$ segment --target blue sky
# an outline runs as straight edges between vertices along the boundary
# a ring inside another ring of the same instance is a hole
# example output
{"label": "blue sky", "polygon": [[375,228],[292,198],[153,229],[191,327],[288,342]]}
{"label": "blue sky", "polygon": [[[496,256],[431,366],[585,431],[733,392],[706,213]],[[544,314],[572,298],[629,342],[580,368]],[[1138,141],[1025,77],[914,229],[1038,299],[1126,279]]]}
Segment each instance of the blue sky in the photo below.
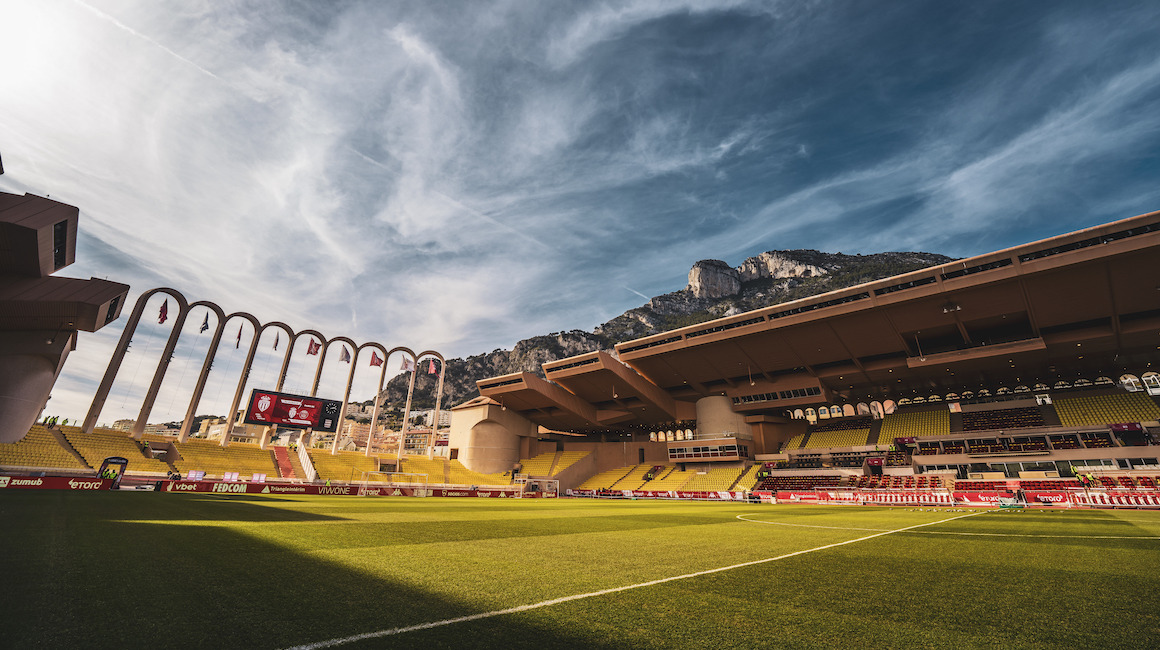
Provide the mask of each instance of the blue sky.
{"label": "blue sky", "polygon": [[[356,2],[8,0],[0,26],[0,147],[7,170],[0,191],[44,193],[82,209],[77,262],[66,274],[115,278],[140,290],[162,285],[291,326],[461,356],[508,347],[529,335],[597,325],[654,295],[683,288],[689,266],[700,258],[721,258],[733,264],[767,249],[811,248],[855,254],[909,249],[968,256],[1160,208],[1160,3],[704,2]],[[49,404],[53,413],[81,417],[121,327],[82,337]],[[109,408],[102,421],[134,410],[129,387],[124,407]]]}

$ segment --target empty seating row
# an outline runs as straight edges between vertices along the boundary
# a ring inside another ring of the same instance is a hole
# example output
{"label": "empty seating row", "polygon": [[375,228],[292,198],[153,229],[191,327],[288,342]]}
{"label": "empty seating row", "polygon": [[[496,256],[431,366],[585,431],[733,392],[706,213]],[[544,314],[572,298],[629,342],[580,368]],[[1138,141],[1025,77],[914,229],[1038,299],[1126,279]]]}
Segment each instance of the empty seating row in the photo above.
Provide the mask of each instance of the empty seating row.
{"label": "empty seating row", "polygon": [[824,475],[820,476],[770,476],[761,480],[755,490],[809,490],[820,487],[836,487],[842,485],[844,477],[833,475]]}
{"label": "empty seating row", "polygon": [[99,468],[106,457],[124,457],[128,462],[125,472],[142,472],[168,474],[172,469],[167,463],[144,455],[142,447],[125,432],[98,428],[90,434],[83,434],[79,427],[62,426],[61,430],[70,444],[82,455],[87,463],[94,468]]}
{"label": "empty seating row", "polygon": [[1055,399],[1054,407],[1064,426],[1083,426],[1120,423],[1152,421],[1160,419],[1160,408],[1150,395],[1141,392],[1133,393],[1124,392],[1112,394]]}
{"label": "empty seating row", "polygon": [[510,471],[494,473],[482,473],[473,471],[467,468],[458,460],[451,460],[448,469],[448,483],[456,485],[509,485],[512,481],[512,475]]}
{"label": "empty seating row", "polygon": [[803,448],[818,448],[861,446],[867,444],[870,427],[856,429],[842,429],[811,432]]}
{"label": "empty seating row", "polygon": [[41,425],[34,425],[22,439],[14,443],[0,443],[0,466],[28,468],[54,468],[76,470],[91,469],[62,446],[55,436]]}
{"label": "empty seating row", "polygon": [[363,480],[366,472],[374,472],[379,470],[380,465],[378,457],[367,457],[363,452],[351,451],[340,451],[332,455],[328,449],[308,449],[308,453],[319,479],[341,481],[356,481]]}
{"label": "empty seating row", "polygon": [[968,431],[1039,427],[1045,426],[1045,421],[1038,407],[1020,407],[1016,408],[966,412],[962,413],[963,430]]}
{"label": "empty seating row", "polygon": [[744,467],[736,466],[725,466],[723,467],[712,467],[707,472],[694,474],[682,488],[687,491],[724,491],[730,489],[744,471]]}
{"label": "empty seating row", "polygon": [[184,475],[193,470],[205,471],[207,478],[221,478],[225,472],[238,472],[243,475],[265,474],[269,477],[279,477],[278,467],[270,450],[262,450],[256,445],[241,443],[234,443],[225,448],[214,442],[198,441],[191,440],[184,443],[173,442],[182,458],[172,464]]}
{"label": "empty seating row", "polygon": [[859,416],[855,417],[848,417],[825,421],[820,422],[811,426],[810,429],[811,434],[823,432],[849,430],[865,429],[869,430],[871,428],[872,420],[871,416]]}
{"label": "empty seating row", "polygon": [[[592,490],[609,488],[639,466],[636,465],[615,468],[601,472],[590,477],[577,487],[580,489]],[[651,468],[651,464],[647,467]]]}
{"label": "empty seating row", "polygon": [[580,460],[589,455],[590,451],[565,451],[560,453],[555,465],[553,472],[557,474],[566,469]]}
{"label": "empty seating row", "polygon": [[878,440],[889,442],[900,437],[918,437],[925,436],[946,435],[950,433],[950,417],[949,410],[943,408],[935,411],[899,412],[885,416],[883,420]]}
{"label": "empty seating row", "polygon": [[539,454],[533,457],[520,460],[521,469],[520,473],[530,476],[549,476],[556,458],[557,453],[553,451]]}

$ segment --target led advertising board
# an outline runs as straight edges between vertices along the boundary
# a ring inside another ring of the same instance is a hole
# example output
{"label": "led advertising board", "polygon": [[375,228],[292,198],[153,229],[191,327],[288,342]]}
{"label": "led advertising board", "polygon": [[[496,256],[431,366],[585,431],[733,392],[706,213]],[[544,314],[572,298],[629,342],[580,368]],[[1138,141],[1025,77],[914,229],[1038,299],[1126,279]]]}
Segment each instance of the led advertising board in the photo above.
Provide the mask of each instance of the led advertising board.
{"label": "led advertising board", "polygon": [[288,428],[310,429],[323,432],[336,432],[342,402],[338,401],[258,389],[253,389],[244,422],[248,424],[265,425]]}

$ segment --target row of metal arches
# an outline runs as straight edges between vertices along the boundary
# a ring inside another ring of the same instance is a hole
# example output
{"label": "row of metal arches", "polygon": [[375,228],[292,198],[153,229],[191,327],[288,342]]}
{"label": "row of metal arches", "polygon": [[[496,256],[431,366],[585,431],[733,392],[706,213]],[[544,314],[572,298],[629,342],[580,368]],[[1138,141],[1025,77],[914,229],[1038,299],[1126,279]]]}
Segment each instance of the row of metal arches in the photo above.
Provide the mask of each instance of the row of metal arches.
{"label": "row of metal arches", "polygon": [[1032,386],[999,387],[994,391],[984,388],[975,391],[967,390],[960,393],[933,394],[929,396],[919,396],[879,402],[824,406],[816,408],[795,409],[792,413],[792,418],[814,421],[826,419],[869,415],[877,420],[895,412],[898,407],[919,404],[958,401],[1018,394],[1029,394],[1043,391],[1118,385],[1130,392],[1146,391],[1152,394],[1160,394],[1160,373],[1152,371],[1138,377],[1129,373],[1122,375],[1117,383],[1105,375],[1092,380],[1082,378],[1071,382],[1062,379],[1049,386],[1044,383],[1037,383]]}
{"label": "row of metal arches", "polygon": [[[316,330],[308,329],[296,332],[285,323],[275,321],[264,324],[248,312],[234,312],[227,315],[217,304],[209,301],[189,302],[181,292],[171,288],[162,287],[143,292],[129,317],[84,421],[82,430],[88,434],[94,430],[148,301],[153,295],[162,294],[174,299],[178,306],[177,315],[148,389],[145,394],[133,431],[134,438],[141,438],[188,315],[195,307],[206,307],[217,315],[217,323],[197,380],[194,386],[178,438],[179,442],[186,441],[222,337],[229,322],[236,318],[249,322],[254,331],[228,413],[227,429],[222,438],[222,446],[228,445],[237,412],[262,333],[271,328],[276,328],[287,334],[288,339],[275,391],[281,391],[296,343],[302,336],[313,336],[321,345],[310,393],[312,397],[316,394],[327,355],[332,344],[345,343],[354,351],[339,417],[340,428],[345,419],[359,354],[368,349],[380,351],[383,356],[376,395],[381,394],[386,378],[387,360],[395,351],[409,357],[416,371],[411,373],[401,435],[405,436],[419,362],[423,358],[438,359],[439,367],[433,422],[438,423],[444,381],[445,359],[439,352],[428,350],[416,354],[409,348],[400,346],[389,349],[378,342],[366,342],[360,345],[344,335],[328,338]],[[367,448],[369,455],[378,420],[379,400],[375,397]],[[335,449],[341,434],[341,428],[335,437]]]}

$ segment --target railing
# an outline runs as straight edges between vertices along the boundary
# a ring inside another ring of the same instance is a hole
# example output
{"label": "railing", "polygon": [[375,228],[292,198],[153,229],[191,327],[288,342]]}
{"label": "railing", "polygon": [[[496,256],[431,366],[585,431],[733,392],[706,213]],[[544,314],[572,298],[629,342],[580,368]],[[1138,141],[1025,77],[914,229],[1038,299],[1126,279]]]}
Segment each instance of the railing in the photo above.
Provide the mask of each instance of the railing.
{"label": "railing", "polygon": [[317,472],[308,453],[306,445],[299,444],[297,448],[299,459],[303,469],[305,476],[303,477],[306,481],[311,482],[315,481],[317,477]]}

